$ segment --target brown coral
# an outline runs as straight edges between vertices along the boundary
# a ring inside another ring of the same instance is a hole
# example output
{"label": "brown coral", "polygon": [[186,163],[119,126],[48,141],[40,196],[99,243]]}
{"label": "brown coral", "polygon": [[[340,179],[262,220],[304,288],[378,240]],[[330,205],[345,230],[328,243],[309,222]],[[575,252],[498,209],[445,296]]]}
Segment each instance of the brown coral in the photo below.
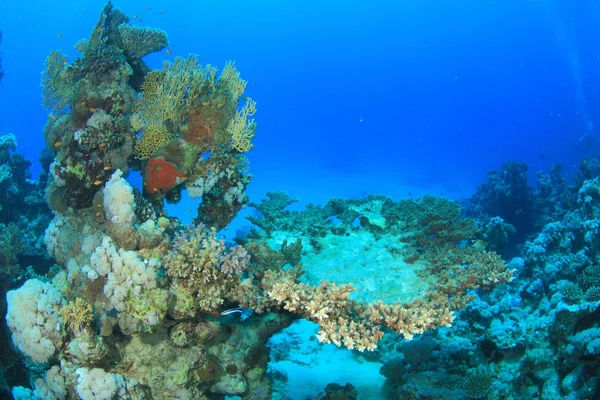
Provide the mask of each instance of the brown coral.
{"label": "brown coral", "polygon": [[93,321],[93,315],[92,306],[84,300],[78,297],[74,302],[71,302],[59,310],[59,315],[63,318],[70,329],[74,331],[79,331]]}

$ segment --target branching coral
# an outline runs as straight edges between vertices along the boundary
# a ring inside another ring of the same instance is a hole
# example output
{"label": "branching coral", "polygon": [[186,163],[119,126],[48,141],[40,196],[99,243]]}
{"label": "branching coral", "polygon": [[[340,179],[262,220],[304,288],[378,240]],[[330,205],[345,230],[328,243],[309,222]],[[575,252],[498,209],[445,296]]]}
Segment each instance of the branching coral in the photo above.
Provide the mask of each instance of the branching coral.
{"label": "branching coral", "polygon": [[224,89],[231,93],[231,100],[236,103],[242,95],[247,85],[247,81],[242,79],[240,74],[235,67],[235,63],[231,61],[227,61],[225,65],[221,74],[218,80],[219,84],[223,85]]}
{"label": "branching coral", "polygon": [[167,268],[167,274],[172,278],[171,291],[176,296],[175,303],[172,308],[176,318],[185,315],[193,315],[198,312],[211,313],[217,312],[220,306],[228,296],[233,287],[240,283],[241,274],[245,269],[249,260],[249,255],[242,247],[227,248],[224,242],[216,237],[216,231],[200,224],[194,227],[189,227],[176,234],[172,250],[164,257],[164,263]]}
{"label": "branching coral", "polygon": [[[318,287],[295,282],[294,275],[289,273],[279,273],[272,271],[265,271],[265,277],[262,282],[269,300],[278,306],[286,310],[300,315],[320,325],[320,330],[317,337],[321,342],[332,343],[361,351],[374,350],[383,335],[380,328],[367,319],[359,316],[360,311],[357,304],[348,298],[354,289],[350,284],[338,286],[329,282],[322,282]],[[295,269],[297,275],[300,269]]]}
{"label": "branching coral", "polygon": [[66,323],[71,330],[77,331],[89,324],[93,321],[93,317],[92,306],[84,300],[78,297],[75,301],[71,302],[59,310],[59,315]]}
{"label": "branching coral", "polygon": [[321,342],[330,343],[362,351],[375,349],[379,340],[383,337],[382,326],[392,329],[410,339],[416,334],[441,326],[449,326],[454,318],[452,311],[454,305],[431,297],[426,300],[419,299],[403,304],[385,304],[380,302],[373,304],[362,304],[348,298],[355,289],[350,285],[338,286],[332,283],[323,281],[318,287],[297,282],[297,278],[302,274],[301,269],[297,267],[292,270],[266,270],[260,282],[262,292],[245,284],[235,289],[238,300],[242,305],[262,311],[282,308],[319,324],[321,328],[317,337]]}
{"label": "branching coral", "polygon": [[249,99],[247,101],[240,111],[238,111],[227,126],[227,131],[231,137],[232,147],[237,151],[241,153],[248,152],[252,147],[251,141],[255,135],[256,125],[253,120],[248,120],[248,117],[253,116],[256,111],[256,104],[253,100]]}

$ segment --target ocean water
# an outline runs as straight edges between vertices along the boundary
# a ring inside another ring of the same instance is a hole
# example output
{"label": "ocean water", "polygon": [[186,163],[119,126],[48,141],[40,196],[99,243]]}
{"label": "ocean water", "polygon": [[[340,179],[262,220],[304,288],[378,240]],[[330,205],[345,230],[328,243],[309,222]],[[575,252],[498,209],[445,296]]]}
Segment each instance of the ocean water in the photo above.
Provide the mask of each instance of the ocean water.
{"label": "ocean water", "polygon": [[[600,69],[600,8],[596,1],[537,0],[379,1],[112,1],[123,14],[113,14],[103,1],[0,1],[0,234],[0,269],[2,308],[0,393],[6,398],[47,399],[224,399],[589,399],[600,398],[600,238],[599,99]],[[190,54],[197,54],[196,74],[216,65],[216,78],[191,85],[180,98],[156,104],[149,84],[153,69],[165,96],[174,95],[178,75],[163,64],[175,65]],[[240,119],[253,144],[247,152],[236,149],[233,122],[254,99],[257,111]],[[168,35],[168,42],[138,56],[121,26],[125,24],[141,48],[149,47],[155,27]],[[169,139],[144,158],[136,144],[149,140],[153,128]],[[66,107],[43,107],[43,96],[66,101]],[[241,75],[224,79],[229,59]],[[373,307],[379,300],[388,306],[381,319]],[[46,59],[54,49],[63,52],[54,64]],[[243,95],[230,88],[243,81]],[[345,293],[343,284],[353,284],[355,292]]]}

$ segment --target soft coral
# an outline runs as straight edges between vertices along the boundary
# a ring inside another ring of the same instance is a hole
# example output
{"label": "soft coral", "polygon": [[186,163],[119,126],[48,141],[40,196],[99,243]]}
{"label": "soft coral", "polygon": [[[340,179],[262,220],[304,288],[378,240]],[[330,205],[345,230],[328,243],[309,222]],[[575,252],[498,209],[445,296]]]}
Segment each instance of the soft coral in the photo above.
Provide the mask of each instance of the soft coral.
{"label": "soft coral", "polygon": [[144,174],[144,190],[150,194],[154,194],[162,190],[168,191],[181,182],[185,178],[184,174],[177,169],[176,165],[168,162],[162,157],[156,157],[158,158],[153,158],[148,161]]}

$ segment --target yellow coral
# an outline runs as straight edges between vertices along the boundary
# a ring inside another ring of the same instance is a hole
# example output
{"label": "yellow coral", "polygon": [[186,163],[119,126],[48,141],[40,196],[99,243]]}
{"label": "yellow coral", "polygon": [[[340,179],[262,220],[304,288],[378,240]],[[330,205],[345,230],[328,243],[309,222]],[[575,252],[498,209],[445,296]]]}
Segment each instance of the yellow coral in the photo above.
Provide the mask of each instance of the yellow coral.
{"label": "yellow coral", "polygon": [[[223,137],[223,142],[230,142],[226,148],[242,153],[249,151],[252,147],[251,141],[255,133],[256,125],[250,117],[256,112],[256,104],[252,99],[248,99],[240,110],[236,111],[238,104],[247,84],[240,76],[233,61],[228,61],[215,84],[217,69],[210,65],[202,66],[197,55],[191,55],[186,59],[178,56],[173,63],[164,62],[162,70],[149,72],[142,86],[142,93],[131,121],[142,130],[142,135],[136,146],[137,157],[141,159],[149,158],[158,148],[170,140],[172,136],[165,136],[165,129],[175,133],[183,130],[192,108],[205,107],[204,110],[211,108],[214,112],[212,127],[219,127],[210,133],[216,137]],[[221,127],[216,121],[223,120]]]}
{"label": "yellow coral", "polygon": [[236,103],[243,93],[247,85],[247,81],[241,79],[239,71],[235,67],[235,62],[231,61],[227,61],[219,78],[219,84],[223,86],[223,88],[231,93],[232,97],[232,102]]}
{"label": "yellow coral", "polygon": [[155,70],[149,72],[146,76],[141,88],[142,88],[142,92],[143,100],[147,102],[153,101],[157,98],[158,94],[159,87],[161,83],[163,75],[161,71]]}
{"label": "yellow coral", "polygon": [[93,321],[93,317],[92,306],[88,303],[80,298],[77,298],[75,301],[70,303],[59,310],[59,314],[66,322],[69,328],[73,330],[79,330]]}
{"label": "yellow coral", "polygon": [[256,111],[256,104],[252,99],[248,99],[242,109],[236,113],[228,125],[226,129],[231,138],[233,148],[240,153],[248,152],[253,146],[251,142],[255,134],[255,130],[256,126],[253,119],[248,120],[248,117],[254,115]]}
{"label": "yellow coral", "polygon": [[192,55],[186,59],[178,56],[173,63],[164,62],[162,70],[148,73],[142,87],[142,94],[136,108],[136,112],[131,118],[133,123],[142,130],[142,134],[137,143],[135,148],[138,159],[148,159],[156,150],[170,141],[172,137],[168,130],[167,126],[177,129],[184,123],[189,112],[191,102],[200,97],[199,90],[213,80],[217,70],[210,66],[203,68],[199,63],[198,56]]}
{"label": "yellow coral", "polygon": [[164,125],[158,124],[152,124],[145,127],[143,131],[143,135],[139,137],[135,144],[135,151],[138,159],[148,159],[160,148],[168,143],[172,138],[172,136]]}

